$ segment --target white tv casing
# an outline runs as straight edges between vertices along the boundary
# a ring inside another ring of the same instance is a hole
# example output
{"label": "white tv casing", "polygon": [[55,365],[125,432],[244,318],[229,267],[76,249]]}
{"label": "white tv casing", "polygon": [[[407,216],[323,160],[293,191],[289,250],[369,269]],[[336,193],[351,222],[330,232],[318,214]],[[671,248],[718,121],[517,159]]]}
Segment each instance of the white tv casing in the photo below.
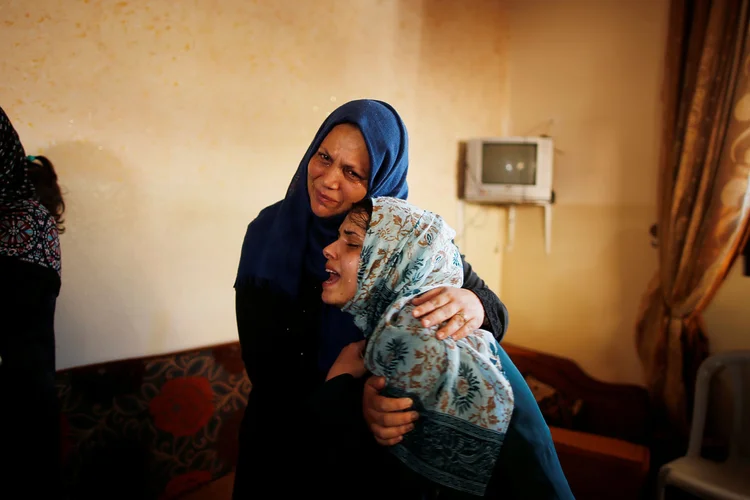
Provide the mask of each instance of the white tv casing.
{"label": "white tv casing", "polygon": [[[552,185],[554,148],[552,139],[545,137],[489,137],[471,139],[466,142],[466,161],[464,185],[464,197],[466,201],[490,204],[521,204],[525,203],[540,204],[551,203],[553,199]],[[483,145],[488,144],[528,144],[529,142],[537,145],[536,167],[536,182],[532,185],[508,184],[486,184],[482,183],[483,153]]]}

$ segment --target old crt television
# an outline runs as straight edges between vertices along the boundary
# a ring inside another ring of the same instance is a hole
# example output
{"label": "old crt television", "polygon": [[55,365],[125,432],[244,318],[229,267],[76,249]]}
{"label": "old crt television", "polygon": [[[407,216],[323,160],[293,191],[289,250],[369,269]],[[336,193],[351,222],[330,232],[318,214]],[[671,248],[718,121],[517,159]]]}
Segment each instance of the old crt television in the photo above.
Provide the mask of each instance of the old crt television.
{"label": "old crt television", "polygon": [[554,148],[552,139],[545,137],[495,137],[471,139],[466,142],[465,173],[463,193],[466,201],[492,204],[553,203],[552,179],[553,157]]}

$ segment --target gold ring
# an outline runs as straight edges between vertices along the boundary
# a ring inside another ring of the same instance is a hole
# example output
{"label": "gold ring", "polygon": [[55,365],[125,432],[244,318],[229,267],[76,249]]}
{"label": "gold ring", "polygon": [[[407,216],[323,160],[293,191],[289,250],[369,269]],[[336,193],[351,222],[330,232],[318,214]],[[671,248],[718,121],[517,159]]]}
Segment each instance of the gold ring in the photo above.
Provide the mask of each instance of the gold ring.
{"label": "gold ring", "polygon": [[456,313],[456,316],[460,317],[462,321],[462,324],[466,324],[467,322],[467,321],[462,311],[460,311]]}

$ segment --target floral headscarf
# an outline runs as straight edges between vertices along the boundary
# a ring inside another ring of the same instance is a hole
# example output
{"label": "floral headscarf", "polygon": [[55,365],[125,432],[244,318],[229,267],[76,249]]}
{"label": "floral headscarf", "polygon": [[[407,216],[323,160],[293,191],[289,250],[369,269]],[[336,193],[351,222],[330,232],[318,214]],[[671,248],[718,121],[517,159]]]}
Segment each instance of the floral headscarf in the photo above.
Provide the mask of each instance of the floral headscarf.
{"label": "floral headscarf", "polygon": [[500,348],[491,333],[480,330],[462,340],[438,340],[435,335],[438,326],[426,328],[412,314],[414,296],[442,286],[460,287],[464,279],[459,251],[452,241],[456,233],[438,215],[415,207],[399,199],[382,197],[373,199],[372,217],[365,237],[358,274],[358,289],[354,297],[342,309],[353,315],[355,323],[367,338],[365,364],[369,371],[388,380],[385,395],[411,398],[420,416],[413,431],[405,435],[403,441],[389,449],[408,467],[433,482],[475,495],[483,495],[491,477],[514,407],[513,393],[497,355]]}

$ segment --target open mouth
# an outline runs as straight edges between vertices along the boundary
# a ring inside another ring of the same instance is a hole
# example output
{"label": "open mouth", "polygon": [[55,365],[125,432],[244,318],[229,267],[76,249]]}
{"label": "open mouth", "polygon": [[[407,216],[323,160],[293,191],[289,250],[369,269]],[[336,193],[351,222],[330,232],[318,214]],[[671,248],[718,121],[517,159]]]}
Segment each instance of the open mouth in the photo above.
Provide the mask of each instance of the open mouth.
{"label": "open mouth", "polygon": [[326,268],[326,272],[329,273],[329,277],[323,284],[323,286],[331,286],[335,284],[335,283],[339,281],[340,277],[339,273],[329,268]]}

